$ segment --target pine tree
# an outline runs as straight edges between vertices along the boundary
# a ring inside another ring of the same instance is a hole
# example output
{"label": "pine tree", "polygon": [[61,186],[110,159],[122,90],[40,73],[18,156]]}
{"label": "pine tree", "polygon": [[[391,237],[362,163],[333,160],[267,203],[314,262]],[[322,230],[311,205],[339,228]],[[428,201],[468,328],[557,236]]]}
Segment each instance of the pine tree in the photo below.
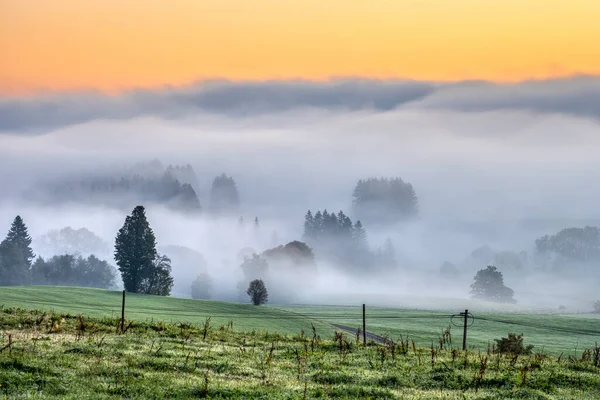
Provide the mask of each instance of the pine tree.
{"label": "pine tree", "polygon": [[30,280],[30,269],[35,256],[32,250],[31,245],[32,240],[25,224],[20,216],[16,216],[5,239],[0,244],[0,285],[21,285],[28,284]]}
{"label": "pine tree", "polygon": [[[172,279],[170,275],[170,260],[159,256],[156,249],[156,238],[146,218],[144,206],[136,206],[131,215],[126,217],[123,227],[119,230],[115,242],[115,257],[126,291],[140,293],[149,293],[167,295],[172,285]],[[168,286],[168,290],[163,289]],[[161,289],[157,289],[160,285]]]}
{"label": "pine tree", "polygon": [[318,238],[323,232],[323,215],[319,209],[316,214],[315,212],[313,223],[313,231],[312,238]]}
{"label": "pine tree", "polygon": [[305,216],[304,223],[304,232],[303,236],[305,239],[314,237],[314,227],[314,218],[310,209],[308,211]]}
{"label": "pine tree", "polygon": [[362,225],[361,221],[357,221],[353,227],[353,238],[356,248],[360,250],[368,249],[368,243],[366,231]]}

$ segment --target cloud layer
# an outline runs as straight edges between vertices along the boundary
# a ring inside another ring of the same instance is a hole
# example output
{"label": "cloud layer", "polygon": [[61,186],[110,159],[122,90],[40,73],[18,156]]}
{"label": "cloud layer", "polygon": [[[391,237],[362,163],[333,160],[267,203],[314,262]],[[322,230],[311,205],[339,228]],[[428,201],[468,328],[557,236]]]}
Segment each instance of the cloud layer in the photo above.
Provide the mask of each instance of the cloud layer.
{"label": "cloud layer", "polygon": [[315,109],[331,111],[388,111],[396,109],[441,110],[476,112],[511,110],[545,113],[555,113],[600,119],[600,76],[577,76],[568,78],[525,82],[507,85],[476,81],[449,83],[392,80],[338,79],[326,82],[296,81],[233,82],[227,81],[209,81],[182,88],[163,88],[152,90],[136,90],[113,96],[90,92],[86,93],[58,94],[27,98],[6,98],[0,101],[0,132],[40,134],[61,127],[97,120],[120,120],[149,116],[173,119],[205,113],[238,117],[254,117],[260,114],[272,114],[301,109]]}

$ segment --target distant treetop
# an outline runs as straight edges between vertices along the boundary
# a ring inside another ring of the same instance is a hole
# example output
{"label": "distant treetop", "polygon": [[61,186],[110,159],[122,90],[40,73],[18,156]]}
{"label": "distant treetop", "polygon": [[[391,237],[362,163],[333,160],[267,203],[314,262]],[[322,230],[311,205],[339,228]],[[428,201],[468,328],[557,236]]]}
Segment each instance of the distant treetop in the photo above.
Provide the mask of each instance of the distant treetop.
{"label": "distant treetop", "polygon": [[398,177],[394,178],[371,178],[359,180],[353,192],[353,211],[356,217],[362,220],[372,223],[385,224],[389,224],[408,219],[416,216],[419,210],[418,199],[412,185]]}
{"label": "distant treetop", "polygon": [[553,253],[570,260],[582,262],[591,262],[600,260],[600,229],[596,227],[587,226],[583,228],[570,228],[564,229],[552,236],[546,235],[536,240],[535,244],[537,253],[544,255]]}
{"label": "distant treetop", "polygon": [[239,194],[234,179],[223,173],[215,178],[212,184],[210,196],[210,209],[213,214],[229,214],[238,210],[240,203]]}

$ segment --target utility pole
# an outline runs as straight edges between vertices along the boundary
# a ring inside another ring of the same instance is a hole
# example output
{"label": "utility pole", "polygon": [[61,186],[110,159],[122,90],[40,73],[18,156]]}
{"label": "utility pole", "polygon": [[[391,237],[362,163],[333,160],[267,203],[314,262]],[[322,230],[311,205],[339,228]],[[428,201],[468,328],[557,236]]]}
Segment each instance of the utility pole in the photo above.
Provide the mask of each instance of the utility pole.
{"label": "utility pole", "polygon": [[464,313],[465,314],[461,313],[462,316],[463,314],[464,322],[463,342],[463,351],[466,351],[467,349],[467,337],[468,317],[468,310],[466,309]]}
{"label": "utility pole", "polygon": [[363,341],[365,347],[366,345],[366,324],[366,312],[365,305],[364,303],[362,307],[363,317]]}

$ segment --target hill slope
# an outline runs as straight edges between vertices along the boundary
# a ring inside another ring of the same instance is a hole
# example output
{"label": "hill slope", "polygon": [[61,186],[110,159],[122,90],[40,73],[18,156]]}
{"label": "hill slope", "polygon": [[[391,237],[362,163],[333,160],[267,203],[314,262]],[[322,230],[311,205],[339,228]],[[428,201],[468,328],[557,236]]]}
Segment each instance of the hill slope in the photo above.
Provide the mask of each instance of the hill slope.
{"label": "hill slope", "polygon": [[[290,312],[267,307],[258,307],[246,304],[174,298],[127,293],[126,300],[126,320],[201,323],[210,316],[212,326],[226,325],[231,320],[236,329],[275,332],[285,334],[299,334],[302,329],[308,333],[311,329],[311,322],[321,334],[333,330],[330,325]],[[73,315],[78,314],[95,317],[120,317],[122,292],[85,288],[36,286],[34,287],[0,287],[0,305],[7,307],[15,307],[51,311]]]}

